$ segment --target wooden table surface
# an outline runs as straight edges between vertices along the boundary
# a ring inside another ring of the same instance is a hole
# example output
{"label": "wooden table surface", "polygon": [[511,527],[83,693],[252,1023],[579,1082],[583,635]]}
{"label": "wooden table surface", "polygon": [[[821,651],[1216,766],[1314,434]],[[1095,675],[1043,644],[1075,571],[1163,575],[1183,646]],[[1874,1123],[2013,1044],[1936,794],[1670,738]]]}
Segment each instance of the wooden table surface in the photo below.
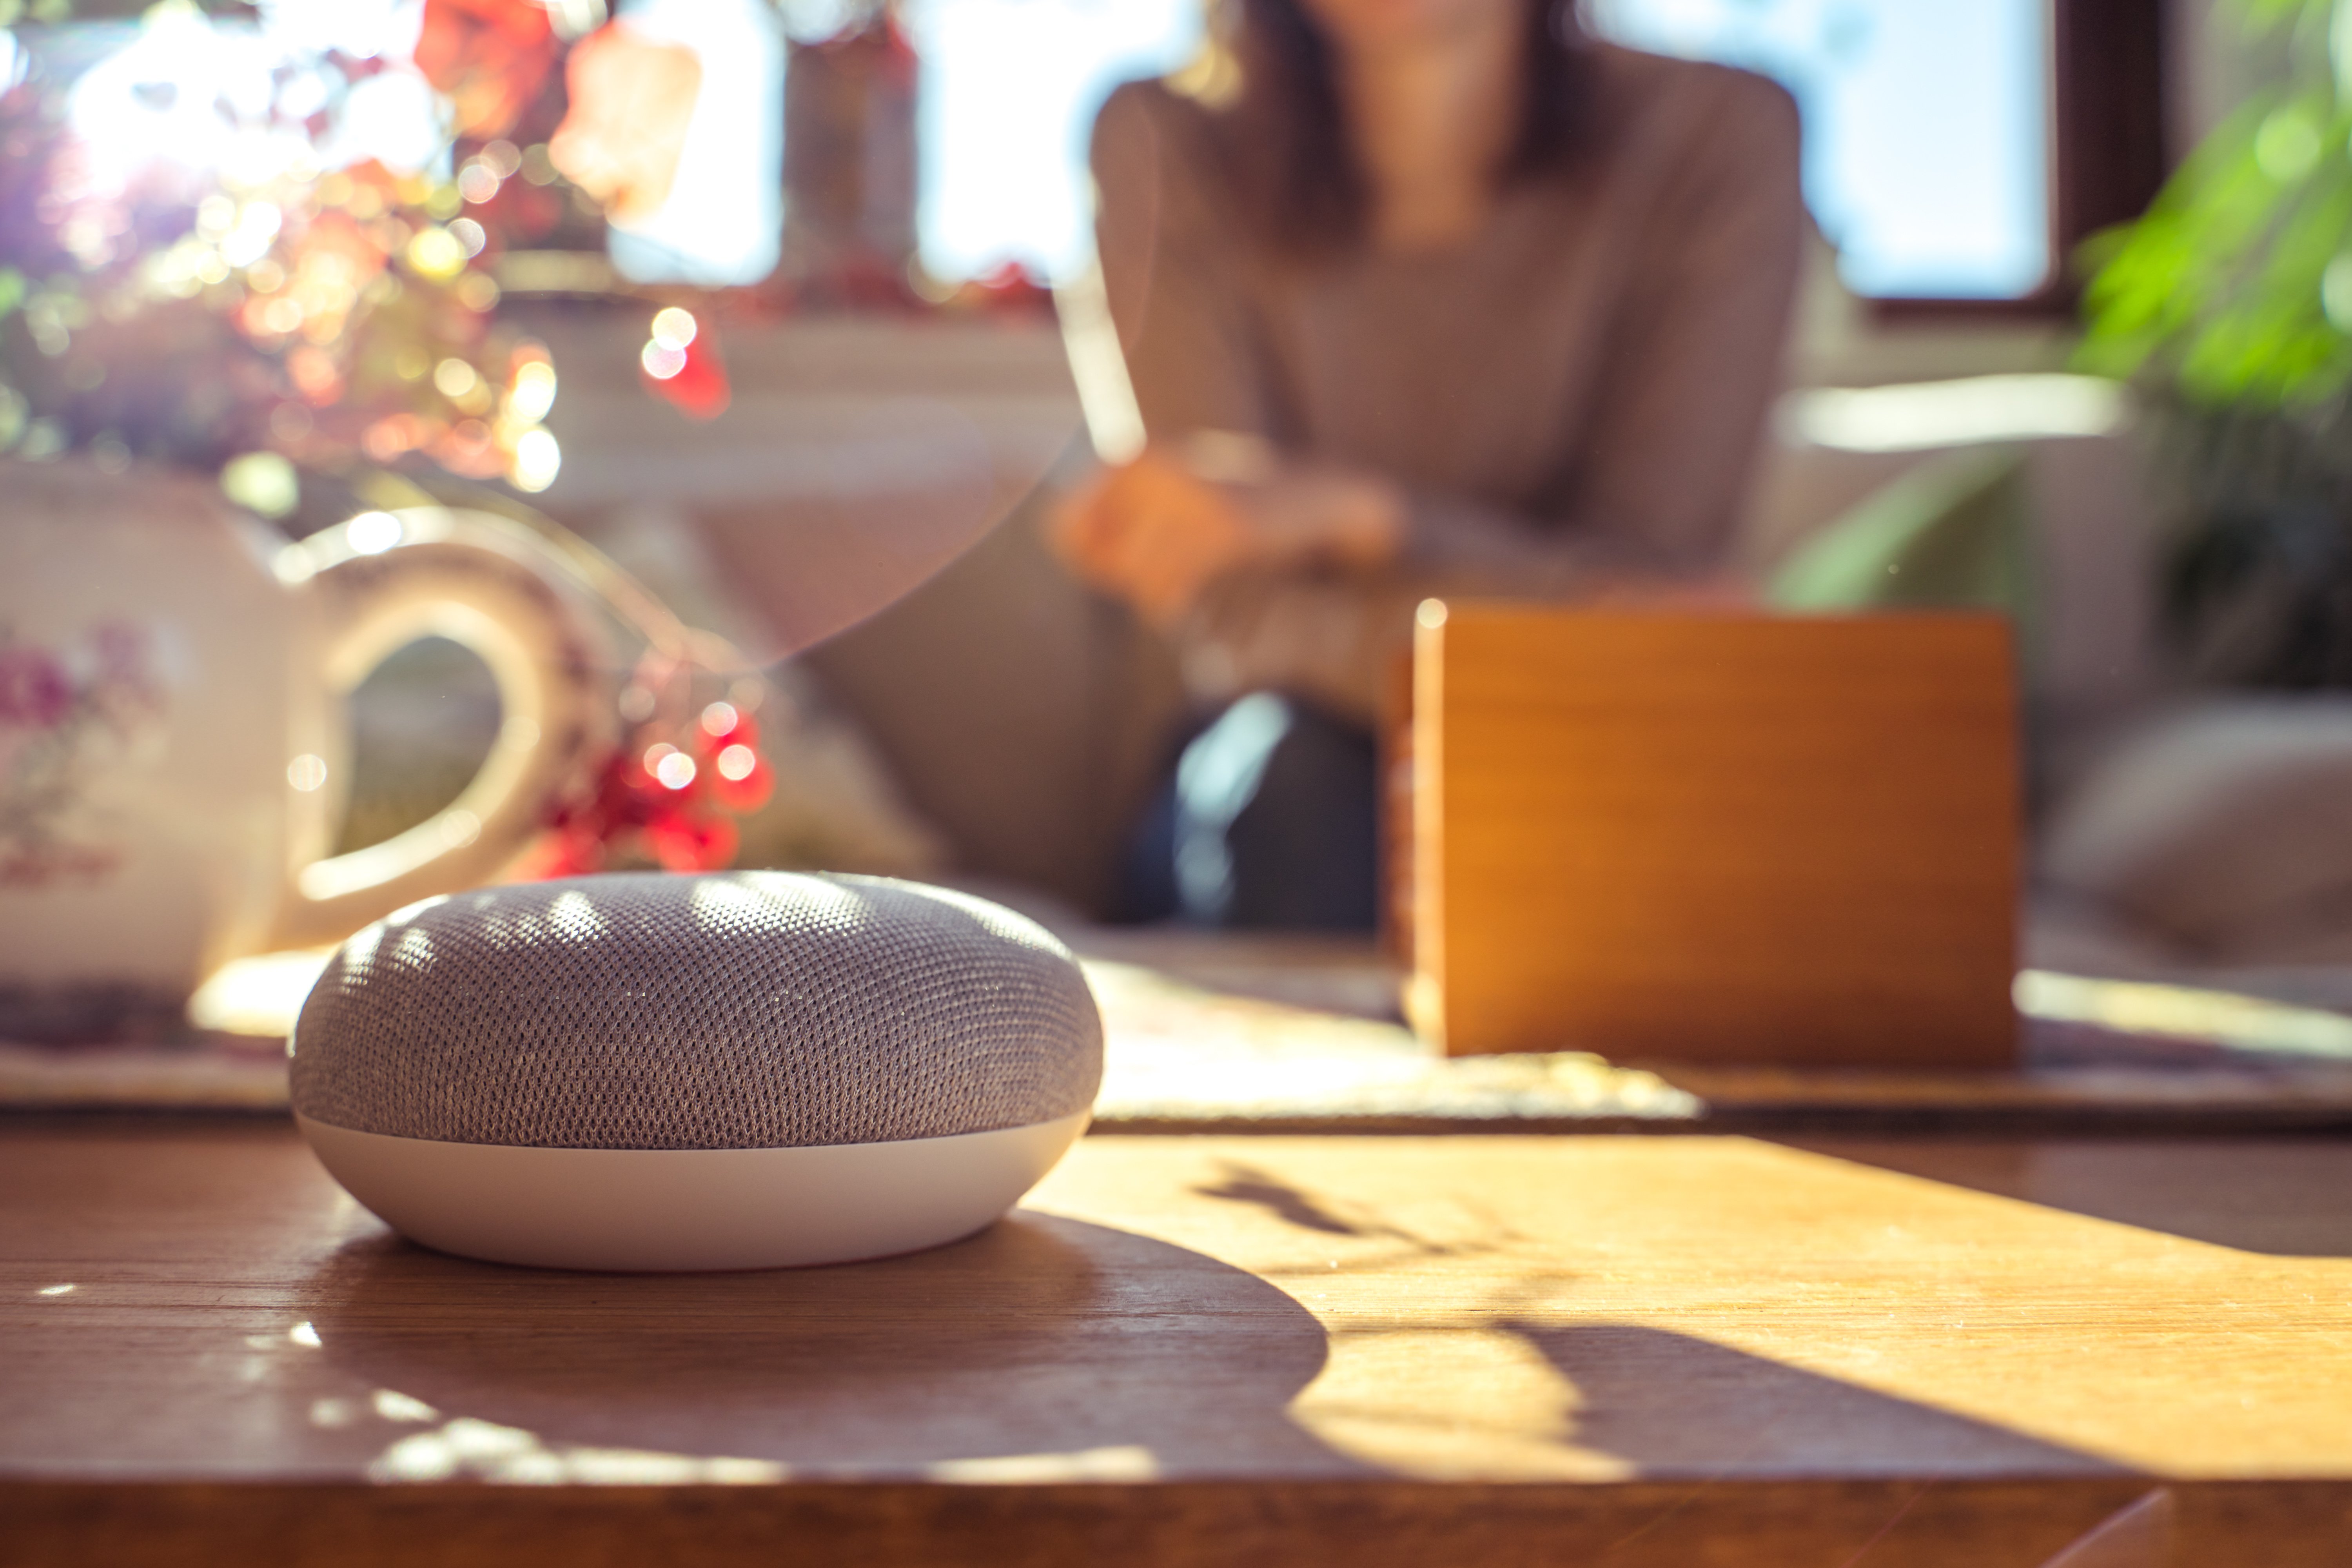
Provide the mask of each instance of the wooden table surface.
{"label": "wooden table surface", "polygon": [[1087,1138],[1013,1217],[964,1244],[902,1259],[818,1270],[673,1278],[557,1274],[476,1265],[404,1245],[334,1188],[289,1129],[263,1122],[49,1121],[0,1123],[0,1563],[546,1563],[1606,1564],[2018,1568],[2352,1562],[2352,1142],[1783,1143],[1708,1137]]}

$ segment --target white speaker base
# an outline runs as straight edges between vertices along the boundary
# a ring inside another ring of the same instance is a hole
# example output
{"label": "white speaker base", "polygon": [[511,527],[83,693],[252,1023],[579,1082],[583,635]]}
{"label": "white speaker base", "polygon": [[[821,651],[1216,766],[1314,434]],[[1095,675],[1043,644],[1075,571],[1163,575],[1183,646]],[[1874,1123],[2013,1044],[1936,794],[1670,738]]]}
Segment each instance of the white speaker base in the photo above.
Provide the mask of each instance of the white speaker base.
{"label": "white speaker base", "polygon": [[984,1132],[891,1142],[721,1151],[634,1151],[484,1145],[411,1139],[349,1130],[296,1116],[301,1131],[330,1173],[360,1203],[409,1238],[435,1249],[490,1261],[554,1268],[641,1272],[730,1270],[820,1265],[885,1257],[940,1245],[974,1233],[1004,1213],[1052,1167],[1084,1131],[1089,1117],[1084,1113],[1053,1121]]}

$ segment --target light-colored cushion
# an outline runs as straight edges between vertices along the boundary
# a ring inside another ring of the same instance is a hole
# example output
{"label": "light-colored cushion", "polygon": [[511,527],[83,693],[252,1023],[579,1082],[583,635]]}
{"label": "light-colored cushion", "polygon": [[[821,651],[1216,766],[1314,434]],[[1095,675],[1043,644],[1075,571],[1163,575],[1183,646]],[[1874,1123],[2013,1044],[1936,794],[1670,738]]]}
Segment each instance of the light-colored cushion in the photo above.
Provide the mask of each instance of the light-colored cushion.
{"label": "light-colored cushion", "polygon": [[2329,928],[2352,928],[2352,695],[2315,694],[2217,698],[2164,711],[2138,725],[2105,753],[2054,806],[2038,849],[2039,879],[2056,892],[2084,898],[2216,958],[2259,963],[2264,953],[2303,947]]}
{"label": "light-colored cushion", "polygon": [[[2154,634],[2159,574],[2155,512],[2144,490],[2145,447],[2128,427],[2098,436],[2056,436],[1982,446],[1889,451],[1833,449],[1797,438],[1785,405],[1780,437],[1769,449],[1738,553],[1742,564],[1771,584],[1770,598],[1790,607],[1848,607],[1926,600],[1887,596],[1892,582],[1864,586],[1872,571],[1924,586],[1949,586],[1926,562],[1886,574],[1900,557],[1881,552],[1890,534],[1914,539],[1906,516],[1926,525],[1946,552],[1972,534],[1976,560],[2022,567],[2032,632],[2025,643],[2044,742],[2105,723],[2142,705],[2171,681]],[[1970,501],[1974,478],[1999,480],[2003,449],[2022,458],[2021,487],[1995,484],[1990,510]],[[1985,523],[2014,500],[2017,534]],[[1942,521],[1946,503],[1974,516],[1974,529]],[[2023,548],[2010,556],[2011,537]]]}

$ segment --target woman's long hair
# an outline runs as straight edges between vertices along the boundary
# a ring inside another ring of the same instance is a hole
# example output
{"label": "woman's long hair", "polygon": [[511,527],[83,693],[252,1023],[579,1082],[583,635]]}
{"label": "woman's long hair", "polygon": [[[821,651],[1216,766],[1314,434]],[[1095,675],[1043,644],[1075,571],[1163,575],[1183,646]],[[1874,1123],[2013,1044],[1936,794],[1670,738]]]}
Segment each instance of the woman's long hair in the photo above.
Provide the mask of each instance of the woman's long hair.
{"label": "woman's long hair", "polygon": [[[1343,248],[1362,239],[1371,218],[1371,190],[1347,127],[1333,48],[1298,0],[1212,0],[1210,53],[1184,74],[1198,95],[1223,108],[1233,133],[1226,141],[1234,184],[1252,225],[1278,249],[1312,254]],[[1511,148],[1496,173],[1505,185],[1565,169],[1581,149],[1588,120],[1591,61],[1575,0],[1523,0],[1526,31],[1519,128]]]}

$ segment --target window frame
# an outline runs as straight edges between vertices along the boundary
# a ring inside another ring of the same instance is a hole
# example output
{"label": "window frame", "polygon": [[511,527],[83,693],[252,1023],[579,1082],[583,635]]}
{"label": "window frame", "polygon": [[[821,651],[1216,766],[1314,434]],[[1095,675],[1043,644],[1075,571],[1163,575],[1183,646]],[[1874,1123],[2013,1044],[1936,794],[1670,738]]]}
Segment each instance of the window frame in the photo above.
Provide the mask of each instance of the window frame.
{"label": "window frame", "polygon": [[2025,294],[2007,299],[1864,296],[1872,319],[1890,324],[1938,322],[1979,318],[2038,321],[2074,316],[2084,283],[2074,258],[2083,240],[2144,213],[2171,170],[2175,154],[2167,134],[2168,18],[2165,0],[2049,0],[2047,21],[2050,47],[2048,226],[2052,261],[2042,283]]}

